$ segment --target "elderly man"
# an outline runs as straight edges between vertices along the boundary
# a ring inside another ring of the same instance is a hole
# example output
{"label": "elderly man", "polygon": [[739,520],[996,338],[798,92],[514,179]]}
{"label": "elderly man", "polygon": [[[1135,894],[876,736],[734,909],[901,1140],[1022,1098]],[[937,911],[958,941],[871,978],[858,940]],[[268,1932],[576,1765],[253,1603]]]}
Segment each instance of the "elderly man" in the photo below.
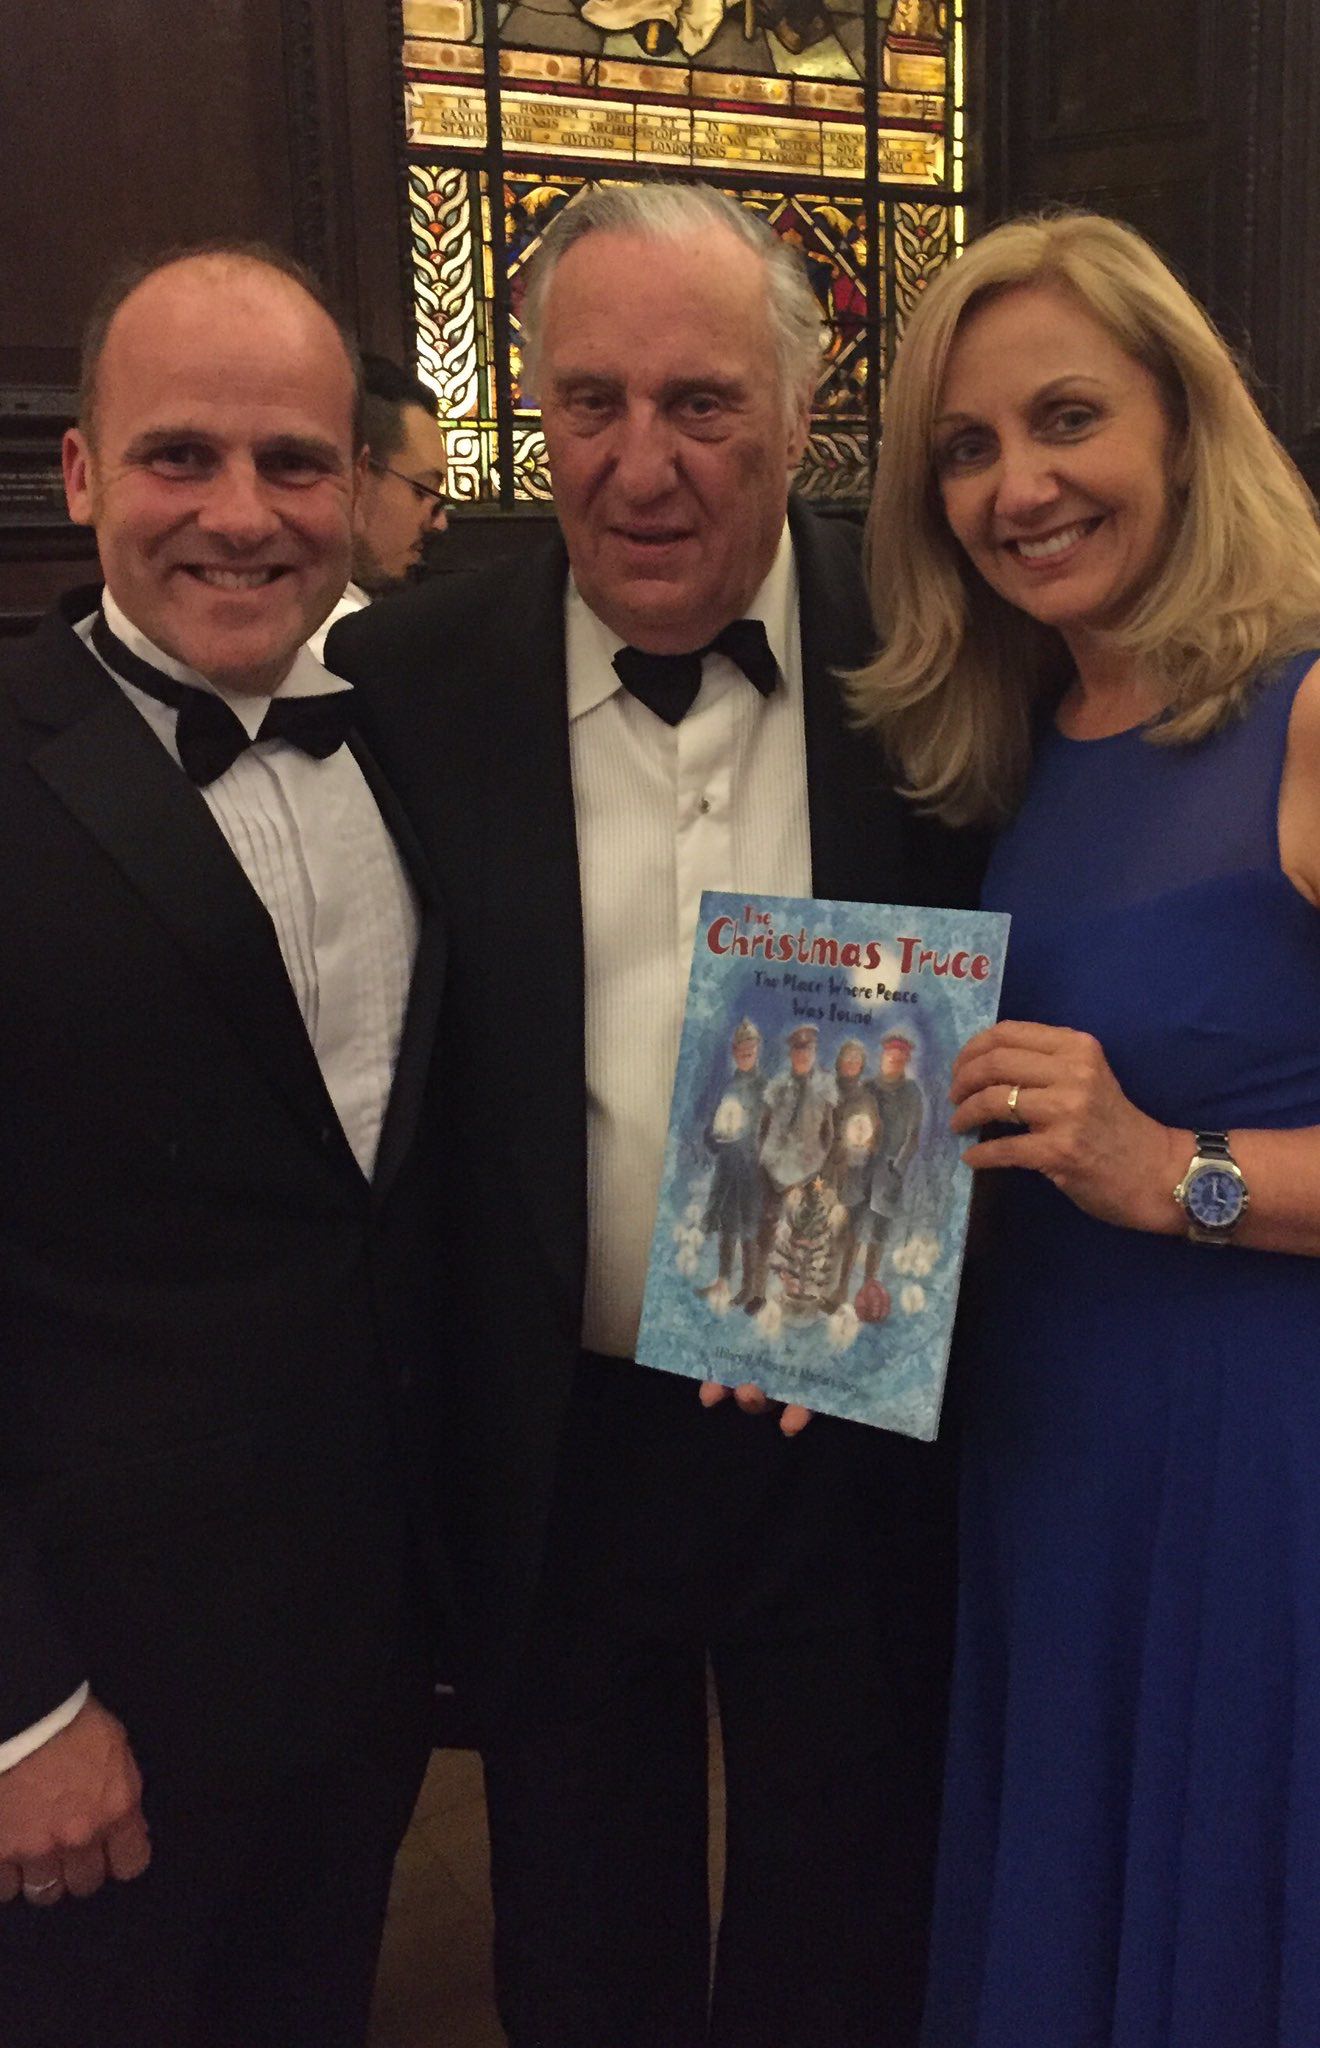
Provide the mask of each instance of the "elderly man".
{"label": "elderly man", "polygon": [[390,1870],[425,1762],[429,1687],[427,1414],[426,1189],[417,1108],[439,998],[440,938],[426,883],[395,800],[351,732],[353,694],[299,649],[345,582],[358,441],[355,356],[307,277],[276,253],[240,245],[175,256],[118,284],[88,331],[81,419],[63,451],[71,516],[95,527],[106,587],[78,594],[12,654],[0,685],[1,1061],[7,1095],[0,1164],[0,2040],[15,2048],[356,2048],[362,2043]]}
{"label": "elderly man", "polygon": [[[519,566],[409,593],[337,627],[328,656],[340,673],[393,679],[377,701],[374,738],[421,807],[454,921],[440,1104],[453,1164],[444,1237],[456,1371],[446,1391],[454,1459],[443,1496],[467,1571],[470,1666],[484,1711],[501,2004],[515,2048],[694,2048],[862,2048],[910,2039],[920,1987],[926,1813],[899,1816],[891,1798],[939,1713],[886,1654],[867,1565],[932,1467],[930,1450],[825,1419],[796,1439],[632,1362],[691,947],[701,888],[942,900],[953,883],[919,849],[870,744],[852,730],[835,670],[861,660],[872,642],[853,533],[788,505],[788,478],[803,449],[821,325],[796,259],[752,216],[707,190],[659,186],[602,188],[564,211],[547,237],[523,308],[563,534]],[[719,1693],[729,1803],[728,1868],[711,2014],[707,2018],[706,1655]],[[489,1016],[518,1002],[537,1053],[489,1077]],[[942,1587],[896,1625],[904,1648],[942,1620]],[[905,1830],[896,1890],[885,1870],[895,1825]]]}
{"label": "elderly man", "polygon": [[334,624],[381,596],[403,587],[421,562],[429,538],[443,534],[447,525],[447,453],[444,435],[436,416],[434,394],[416,377],[386,357],[369,353],[363,356],[362,428],[366,444],[366,457],[356,494],[351,580],[329,616],[307,642],[314,654],[323,659],[326,635]]}

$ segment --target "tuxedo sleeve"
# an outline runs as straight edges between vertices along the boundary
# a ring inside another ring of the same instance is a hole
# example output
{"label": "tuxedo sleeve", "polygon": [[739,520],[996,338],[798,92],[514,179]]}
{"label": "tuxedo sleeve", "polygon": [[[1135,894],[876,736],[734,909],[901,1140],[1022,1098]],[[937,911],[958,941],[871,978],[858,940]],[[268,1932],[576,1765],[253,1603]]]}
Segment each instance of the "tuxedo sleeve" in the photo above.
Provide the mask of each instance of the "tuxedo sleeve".
{"label": "tuxedo sleeve", "polygon": [[89,1675],[42,1590],[35,1559],[22,1541],[11,1542],[5,1535],[0,1553],[0,1743],[24,1732],[72,1698]]}

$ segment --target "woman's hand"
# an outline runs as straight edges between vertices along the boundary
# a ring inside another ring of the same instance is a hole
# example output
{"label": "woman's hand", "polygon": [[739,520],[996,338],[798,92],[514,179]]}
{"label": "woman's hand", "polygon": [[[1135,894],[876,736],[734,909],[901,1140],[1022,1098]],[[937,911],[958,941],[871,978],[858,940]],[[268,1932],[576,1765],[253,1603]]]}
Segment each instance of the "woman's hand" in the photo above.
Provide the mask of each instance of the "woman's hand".
{"label": "woman's hand", "polygon": [[1085,1212],[1107,1222],[1168,1235],[1182,1235],[1186,1224],[1173,1193],[1193,1154],[1194,1133],[1168,1128],[1138,1110],[1120,1090],[1098,1042],[1086,1033],[1050,1026],[1003,1020],[970,1040],[954,1062],[950,1095],[956,1108],[951,1127],[960,1134],[993,1124],[1022,1124],[1020,1132],[976,1142],[961,1156],[974,1169],[1014,1166],[1039,1171]]}
{"label": "woman's hand", "polygon": [[[738,1407],[747,1415],[765,1415],[775,1406],[760,1388],[748,1382],[734,1388],[709,1380],[700,1384],[699,1399],[702,1407],[711,1408],[732,1395]],[[811,1420],[813,1411],[797,1404],[786,1404],[779,1413],[780,1432],[790,1437],[800,1433]]]}

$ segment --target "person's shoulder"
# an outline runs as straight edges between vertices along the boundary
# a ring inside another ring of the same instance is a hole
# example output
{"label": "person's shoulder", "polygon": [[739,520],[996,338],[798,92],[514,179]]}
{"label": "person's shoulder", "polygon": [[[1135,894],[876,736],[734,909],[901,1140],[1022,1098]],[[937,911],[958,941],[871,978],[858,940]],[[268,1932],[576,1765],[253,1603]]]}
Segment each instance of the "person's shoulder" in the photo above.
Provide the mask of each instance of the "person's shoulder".
{"label": "person's shoulder", "polygon": [[73,598],[45,615],[34,628],[24,633],[0,639],[0,698],[6,721],[21,714],[23,705],[34,702],[32,693],[59,673],[76,672],[93,659],[73,630],[68,613],[77,609]]}
{"label": "person's shoulder", "polygon": [[483,658],[528,618],[528,604],[543,612],[563,580],[563,556],[556,546],[540,545],[525,558],[504,557],[479,567],[439,576],[374,603],[337,623],[327,638],[324,660],[328,668],[352,681],[403,676],[415,670],[434,680],[438,659],[449,669]]}
{"label": "person's shoulder", "polygon": [[863,532],[859,520],[846,514],[823,512],[796,495],[789,499],[789,527],[800,571],[829,573],[861,584]]}
{"label": "person's shoulder", "polygon": [[1320,788],[1320,656],[1314,650],[1296,657],[1266,684],[1266,690],[1275,692],[1273,708],[1283,723],[1288,764],[1293,773],[1300,771],[1311,786]]}

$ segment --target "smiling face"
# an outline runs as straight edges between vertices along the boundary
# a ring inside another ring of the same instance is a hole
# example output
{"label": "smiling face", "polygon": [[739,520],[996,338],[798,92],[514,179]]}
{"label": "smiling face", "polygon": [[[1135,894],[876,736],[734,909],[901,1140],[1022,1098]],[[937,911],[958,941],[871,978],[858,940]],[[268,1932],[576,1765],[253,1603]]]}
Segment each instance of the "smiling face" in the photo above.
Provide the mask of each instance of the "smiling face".
{"label": "smiling face", "polygon": [[701,646],[744,611],[773,563],[786,512],[788,479],[806,441],[805,400],[789,424],[779,382],[763,261],[731,231],[716,227],[685,243],[599,230],[568,248],[549,283],[540,354],[540,393],[557,509],[578,589],[596,615],[631,644],[651,652],[686,652]]}
{"label": "smiling face", "polygon": [[1173,435],[1155,376],[1124,351],[1066,287],[1042,284],[1015,288],[974,308],[955,336],[938,405],[934,436],[935,473],[949,528],[987,583],[1010,604],[1060,631],[1076,655],[1089,633],[1114,623],[1158,569],[1166,548],[1170,506],[1168,470]]}
{"label": "smiling face", "polygon": [[95,526],[105,582],[127,618],[164,652],[226,687],[268,695],[286,676],[301,643],[327,616],[348,578],[354,474],[352,439],[353,379],[346,353],[332,321],[294,281],[259,265],[209,257],[188,259],[154,273],[127,298],[113,319],[99,366],[93,434],[74,429],[64,439],[65,484],[71,518]]}

